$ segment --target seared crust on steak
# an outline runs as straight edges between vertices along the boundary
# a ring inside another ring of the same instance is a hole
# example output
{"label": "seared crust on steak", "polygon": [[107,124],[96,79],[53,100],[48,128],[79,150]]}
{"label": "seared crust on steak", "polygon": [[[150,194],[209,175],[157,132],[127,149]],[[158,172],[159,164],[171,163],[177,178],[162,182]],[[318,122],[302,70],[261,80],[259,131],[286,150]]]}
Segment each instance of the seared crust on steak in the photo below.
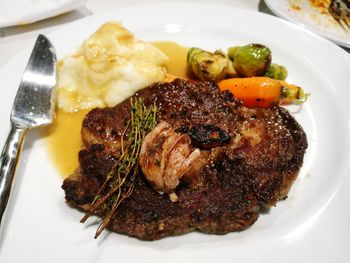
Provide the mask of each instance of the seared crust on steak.
{"label": "seared crust on steak", "polygon": [[[173,129],[182,133],[197,125],[212,125],[227,133],[231,138],[229,142],[219,146],[201,150],[202,158],[198,166],[193,172],[198,174],[199,180],[190,184],[183,181],[175,190],[178,197],[178,202],[172,202],[166,194],[161,195],[152,188],[143,176],[141,171],[136,181],[133,193],[122,203],[109,227],[110,230],[147,240],[154,240],[167,236],[185,233],[196,229],[208,233],[222,234],[247,228],[257,220],[260,208],[273,206],[279,200],[286,196],[302,165],[307,143],[306,135],[301,127],[285,109],[278,107],[267,109],[256,108],[250,109],[243,106],[228,92],[220,92],[216,84],[212,82],[194,82],[177,79],[170,83],[159,83],[139,92],[135,96],[142,97],[146,106],[154,102],[158,105],[157,122],[166,121]],[[84,120],[82,130],[83,146],[79,154],[80,166],[73,175],[65,179],[62,187],[65,191],[67,202],[84,209],[91,203],[105,177],[120,154],[120,136],[130,115],[130,104],[127,100],[113,108],[95,109],[89,112]]]}

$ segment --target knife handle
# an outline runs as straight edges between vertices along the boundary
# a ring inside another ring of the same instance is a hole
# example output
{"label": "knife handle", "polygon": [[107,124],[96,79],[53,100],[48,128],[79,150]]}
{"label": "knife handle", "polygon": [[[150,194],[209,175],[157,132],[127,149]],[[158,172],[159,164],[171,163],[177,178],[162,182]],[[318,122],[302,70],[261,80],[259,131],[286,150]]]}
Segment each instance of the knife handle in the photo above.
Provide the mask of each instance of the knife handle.
{"label": "knife handle", "polygon": [[12,124],[11,130],[8,136],[0,157],[0,229],[2,228],[4,221],[4,215],[10,195],[13,181],[16,170],[17,164],[19,160],[25,135],[26,129],[15,126],[17,125]]}

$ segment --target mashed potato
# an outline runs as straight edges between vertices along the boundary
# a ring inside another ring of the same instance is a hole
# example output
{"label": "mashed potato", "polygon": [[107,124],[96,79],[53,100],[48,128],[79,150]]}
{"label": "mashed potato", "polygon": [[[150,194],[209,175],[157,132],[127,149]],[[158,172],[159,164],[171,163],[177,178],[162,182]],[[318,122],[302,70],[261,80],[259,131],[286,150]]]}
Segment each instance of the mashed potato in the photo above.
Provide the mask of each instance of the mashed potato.
{"label": "mashed potato", "polygon": [[157,81],[161,81],[165,78],[166,74],[165,64],[168,59],[161,51],[149,44],[135,39],[132,34],[118,23],[114,22],[110,22],[103,25],[88,39],[81,45],[76,54],[71,55],[58,62],[58,107],[68,112],[73,112],[82,109],[97,107],[114,106],[135,93],[137,91]]}

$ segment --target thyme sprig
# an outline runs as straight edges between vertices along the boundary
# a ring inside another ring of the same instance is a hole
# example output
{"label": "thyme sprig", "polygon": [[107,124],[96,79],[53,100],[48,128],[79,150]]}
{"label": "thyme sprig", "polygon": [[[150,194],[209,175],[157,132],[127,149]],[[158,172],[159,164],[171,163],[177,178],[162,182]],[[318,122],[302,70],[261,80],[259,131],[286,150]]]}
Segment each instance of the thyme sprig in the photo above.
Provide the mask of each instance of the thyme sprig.
{"label": "thyme sprig", "polygon": [[131,115],[121,136],[121,155],[114,165],[111,171],[107,174],[104,182],[100,188],[85,215],[81,220],[82,223],[86,221],[91,215],[97,213],[97,212],[102,214],[102,220],[95,234],[96,239],[108,225],[114,217],[120,204],[131,194],[134,188],[135,179],[139,172],[139,168],[138,159],[142,142],[146,135],[155,127],[157,110],[155,103],[147,107],[141,98],[130,98],[130,103],[131,107],[130,114]]}

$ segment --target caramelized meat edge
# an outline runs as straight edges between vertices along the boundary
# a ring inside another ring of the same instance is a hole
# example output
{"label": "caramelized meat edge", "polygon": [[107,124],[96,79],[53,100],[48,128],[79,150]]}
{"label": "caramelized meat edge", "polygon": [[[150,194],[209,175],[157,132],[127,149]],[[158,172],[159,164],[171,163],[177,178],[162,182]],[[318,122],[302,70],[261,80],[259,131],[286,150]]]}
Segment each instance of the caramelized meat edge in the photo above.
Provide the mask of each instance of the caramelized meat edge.
{"label": "caramelized meat edge", "polygon": [[[260,207],[269,208],[286,196],[302,165],[307,143],[306,135],[298,123],[285,109],[278,107],[267,109],[249,109],[244,107],[227,92],[220,92],[216,84],[211,82],[194,82],[177,79],[170,83],[156,84],[139,92],[135,96],[142,97],[146,106],[155,102],[158,108],[157,121],[168,123],[172,129],[182,134],[195,129],[199,125],[208,125],[224,132],[230,138],[225,143],[202,148],[201,154],[191,172],[197,180],[193,182],[183,181],[174,189],[179,201],[173,203],[166,194],[162,195],[155,191],[140,171],[132,194],[120,207],[109,228],[113,231],[146,240],[153,240],[197,230],[209,233],[221,234],[246,229],[258,219]],[[67,203],[85,209],[93,199],[104,178],[120,155],[120,136],[130,115],[130,104],[127,100],[113,108],[95,109],[89,112],[84,120],[82,130],[83,146],[79,154],[79,167],[74,174],[65,179],[62,187],[65,191]]]}

